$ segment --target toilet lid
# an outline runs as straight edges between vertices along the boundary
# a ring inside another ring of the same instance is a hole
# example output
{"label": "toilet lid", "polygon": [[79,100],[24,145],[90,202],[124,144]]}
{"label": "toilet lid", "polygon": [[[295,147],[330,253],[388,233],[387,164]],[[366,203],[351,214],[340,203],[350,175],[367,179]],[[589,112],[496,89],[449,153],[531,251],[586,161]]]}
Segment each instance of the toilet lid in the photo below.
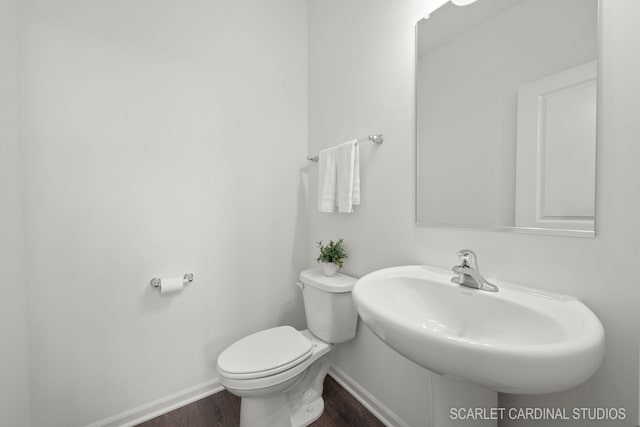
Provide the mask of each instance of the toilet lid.
{"label": "toilet lid", "polygon": [[290,326],[281,326],[254,333],[234,343],[220,354],[217,364],[218,370],[227,377],[236,379],[259,378],[280,373],[300,363],[312,355],[312,343],[298,331]]}

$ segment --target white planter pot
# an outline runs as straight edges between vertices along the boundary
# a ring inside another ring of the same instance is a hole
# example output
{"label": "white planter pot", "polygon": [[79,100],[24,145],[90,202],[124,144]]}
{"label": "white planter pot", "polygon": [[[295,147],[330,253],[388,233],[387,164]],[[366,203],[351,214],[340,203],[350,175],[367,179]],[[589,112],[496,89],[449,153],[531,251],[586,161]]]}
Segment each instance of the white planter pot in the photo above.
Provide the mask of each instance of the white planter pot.
{"label": "white planter pot", "polygon": [[322,263],[323,270],[323,274],[326,276],[334,276],[337,272],[338,268],[336,264],[334,263]]}

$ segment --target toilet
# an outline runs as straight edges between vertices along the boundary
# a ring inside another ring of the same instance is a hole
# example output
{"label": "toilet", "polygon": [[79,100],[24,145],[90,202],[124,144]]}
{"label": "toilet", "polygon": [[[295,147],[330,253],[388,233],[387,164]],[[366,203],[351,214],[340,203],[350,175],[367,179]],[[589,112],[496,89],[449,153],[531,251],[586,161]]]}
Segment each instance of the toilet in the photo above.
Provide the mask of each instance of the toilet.
{"label": "toilet", "polygon": [[290,326],[281,326],[254,333],[232,344],[221,353],[217,361],[217,368],[222,385],[231,393],[241,398],[240,427],[300,427],[309,425],[320,417],[325,406],[322,397],[323,383],[330,366],[328,356],[333,344],[348,341],[356,335],[357,313],[352,301],[351,291],[357,279],[340,273],[329,278],[313,268],[300,273],[298,285],[302,290],[308,329],[299,331]]}

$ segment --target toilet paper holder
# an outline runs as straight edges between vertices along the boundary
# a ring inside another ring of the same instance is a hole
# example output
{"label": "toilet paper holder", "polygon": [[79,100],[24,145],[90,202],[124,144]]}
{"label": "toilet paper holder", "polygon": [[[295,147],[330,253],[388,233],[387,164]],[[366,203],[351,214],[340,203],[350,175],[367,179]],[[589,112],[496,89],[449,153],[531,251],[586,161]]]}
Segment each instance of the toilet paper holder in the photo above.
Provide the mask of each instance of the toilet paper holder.
{"label": "toilet paper holder", "polygon": [[[194,278],[194,276],[192,273],[188,273],[184,275],[183,279],[183,283],[186,285],[193,282]],[[155,278],[151,279],[150,284],[151,286],[155,288],[159,288],[161,284],[161,278]]]}

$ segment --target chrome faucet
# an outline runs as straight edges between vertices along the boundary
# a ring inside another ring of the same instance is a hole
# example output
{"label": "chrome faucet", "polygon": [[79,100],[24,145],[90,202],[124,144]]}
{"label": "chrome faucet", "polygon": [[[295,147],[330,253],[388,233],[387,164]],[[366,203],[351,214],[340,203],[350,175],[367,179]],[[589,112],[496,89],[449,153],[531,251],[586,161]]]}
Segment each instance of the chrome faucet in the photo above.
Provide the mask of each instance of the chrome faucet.
{"label": "chrome faucet", "polygon": [[460,265],[456,265],[452,269],[453,272],[459,276],[452,277],[451,282],[461,285],[485,291],[496,292],[499,290],[497,286],[486,280],[480,273],[478,268],[476,255],[472,250],[464,249],[456,253],[460,260]]}

